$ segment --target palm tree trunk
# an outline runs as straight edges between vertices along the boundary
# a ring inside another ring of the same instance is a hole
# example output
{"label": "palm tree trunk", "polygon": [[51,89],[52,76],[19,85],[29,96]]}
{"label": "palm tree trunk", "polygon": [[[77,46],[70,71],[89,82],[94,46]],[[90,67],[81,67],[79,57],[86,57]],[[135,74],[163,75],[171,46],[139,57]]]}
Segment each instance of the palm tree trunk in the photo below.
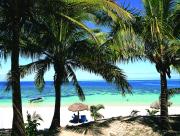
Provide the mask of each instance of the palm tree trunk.
{"label": "palm tree trunk", "polygon": [[55,130],[59,128],[60,126],[60,114],[61,98],[61,92],[62,78],[61,79],[62,73],[61,75],[60,69],[56,68],[55,69],[55,74],[56,72],[54,79],[55,95],[55,106],[53,118],[51,123],[50,130]]}
{"label": "palm tree trunk", "polygon": [[18,21],[18,19],[16,20],[14,20],[13,37],[13,42],[11,58],[11,69],[12,79],[11,83],[12,87],[12,97],[13,111],[13,115],[12,132],[12,136],[25,136],[25,129],[23,120],[22,111],[21,91],[20,88],[20,81],[19,64],[19,41],[20,29]]}
{"label": "palm tree trunk", "polygon": [[160,112],[161,116],[161,120],[162,128],[163,130],[167,130],[171,128],[169,123],[168,116],[168,99],[167,84],[166,74],[165,72],[161,72],[160,74],[161,84],[161,110]]}

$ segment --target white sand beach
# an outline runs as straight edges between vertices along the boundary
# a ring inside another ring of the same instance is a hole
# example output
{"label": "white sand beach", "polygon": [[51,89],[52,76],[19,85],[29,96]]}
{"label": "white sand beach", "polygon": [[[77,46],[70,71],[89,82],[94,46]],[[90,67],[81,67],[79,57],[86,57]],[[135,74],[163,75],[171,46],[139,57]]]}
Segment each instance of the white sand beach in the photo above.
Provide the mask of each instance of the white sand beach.
{"label": "white sand beach", "polygon": [[[147,106],[134,106],[130,105],[126,106],[126,105],[115,106],[111,106],[105,105],[105,109],[103,109],[100,111],[104,116],[104,118],[108,118],[120,116],[129,116],[132,110],[136,110],[141,111],[137,114],[140,115],[147,115],[147,113],[146,109],[148,109],[151,107]],[[43,120],[43,122],[39,122],[42,124],[37,128],[40,129],[49,128],[49,126],[51,123],[52,118],[54,110],[54,107],[50,106],[38,106],[32,105],[34,106],[24,106],[23,109],[23,114],[25,122],[26,120],[27,111],[32,114],[34,112],[35,112],[41,116]],[[0,109],[0,129],[4,129],[11,128],[12,118],[13,114],[12,113],[12,107],[8,106],[1,106]],[[61,126],[63,127],[67,125],[72,125],[68,122],[72,119],[73,112],[69,111],[68,110],[68,106],[65,106],[61,107]],[[173,106],[169,108],[169,114],[171,115],[180,114],[180,106]],[[79,113],[81,114],[79,115],[86,115],[88,120],[88,121],[92,121],[92,119],[90,116],[90,112],[88,111],[83,111]]]}

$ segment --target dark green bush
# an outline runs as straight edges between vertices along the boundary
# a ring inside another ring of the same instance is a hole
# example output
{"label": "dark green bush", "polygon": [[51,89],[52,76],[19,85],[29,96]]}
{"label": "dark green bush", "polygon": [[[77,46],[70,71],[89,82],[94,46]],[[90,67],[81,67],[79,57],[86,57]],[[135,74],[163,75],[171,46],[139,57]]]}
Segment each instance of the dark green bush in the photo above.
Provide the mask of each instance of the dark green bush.
{"label": "dark green bush", "polygon": [[35,114],[37,113],[35,111],[31,117],[31,113],[30,115],[27,111],[27,123],[25,123],[25,127],[27,136],[37,136],[37,130],[38,132],[37,127],[41,124],[37,121],[41,121],[39,120],[43,121],[39,114]]}

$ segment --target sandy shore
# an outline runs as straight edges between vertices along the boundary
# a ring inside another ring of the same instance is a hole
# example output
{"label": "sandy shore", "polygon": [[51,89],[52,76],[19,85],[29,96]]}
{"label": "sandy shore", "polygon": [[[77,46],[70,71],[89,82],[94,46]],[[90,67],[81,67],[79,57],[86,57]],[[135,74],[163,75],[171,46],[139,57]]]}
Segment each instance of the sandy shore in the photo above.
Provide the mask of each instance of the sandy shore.
{"label": "sandy shore", "polygon": [[[105,105],[105,109],[104,109],[100,111],[104,116],[106,118],[108,118],[120,116],[129,116],[132,110],[136,110],[140,111],[138,115],[147,115],[147,113],[146,109],[150,108],[148,107],[150,106],[122,106],[124,105],[116,106],[111,106]],[[39,129],[49,128],[52,118],[54,110],[54,107],[50,106],[39,106],[32,105],[34,106],[27,106],[23,107],[23,112],[24,120],[26,120],[27,111],[32,114],[34,112],[35,112],[41,116],[44,121],[39,123],[41,123],[41,126],[40,124]],[[12,107],[8,106],[7,107],[3,106],[4,107],[0,107],[0,129],[5,128],[11,128],[12,118]],[[63,106],[62,108],[61,106],[61,126],[63,127],[69,124],[69,120],[73,119],[72,118],[73,112],[68,111],[68,107],[67,106]],[[172,115],[176,114],[180,114],[180,106],[173,106],[169,108],[169,114]],[[90,121],[93,119],[90,116],[90,112],[88,111],[83,111],[79,113],[81,114],[79,115],[86,115],[89,122]]]}

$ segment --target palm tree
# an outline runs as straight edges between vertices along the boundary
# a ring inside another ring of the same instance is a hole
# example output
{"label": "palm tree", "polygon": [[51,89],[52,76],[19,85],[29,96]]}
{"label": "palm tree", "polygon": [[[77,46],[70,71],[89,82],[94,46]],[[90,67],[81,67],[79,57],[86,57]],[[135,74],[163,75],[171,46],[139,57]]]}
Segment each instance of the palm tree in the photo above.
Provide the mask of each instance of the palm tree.
{"label": "palm tree", "polygon": [[[82,0],[78,3],[74,3],[69,3],[67,2],[65,7],[59,11],[55,8],[55,12],[51,12],[48,10],[43,10],[49,12],[45,18],[45,31],[43,34],[34,36],[32,39],[38,39],[35,46],[33,46],[34,49],[30,49],[32,52],[35,48],[35,52],[46,55],[46,57],[21,68],[22,76],[35,70],[37,70],[37,74],[35,78],[36,84],[39,88],[43,88],[44,84],[43,76],[50,66],[51,64],[54,68],[55,72],[54,79],[55,95],[56,95],[54,116],[50,128],[52,129],[56,128],[60,126],[60,107],[61,85],[64,83],[70,78],[71,78],[81,99],[81,100],[85,100],[84,95],[80,86],[77,81],[73,68],[79,68],[102,75],[104,79],[110,82],[114,82],[124,93],[126,89],[130,91],[129,84],[126,82],[125,77],[119,68],[108,62],[110,59],[106,57],[108,53],[104,53],[107,47],[98,47],[92,46],[93,42],[89,39],[87,40],[88,35],[85,31],[89,33],[96,42],[98,42],[96,38],[92,33],[81,21],[82,20],[90,19],[88,15],[82,13],[95,13],[92,11],[96,9],[96,7],[88,6],[93,3],[101,5],[97,9],[102,6],[97,0],[93,1],[86,1],[82,2]],[[120,15],[120,13],[123,18],[123,12],[126,20],[131,18],[130,14],[119,7],[113,2],[107,1],[103,1],[103,8],[106,7],[106,12],[114,11],[109,15]],[[52,3],[48,3],[48,7],[46,6],[43,8],[47,9]],[[115,7],[115,12],[112,7]],[[88,48],[88,44],[91,45]],[[82,3],[84,8],[79,8],[83,6]]]}
{"label": "palm tree", "polygon": [[[21,30],[26,21],[31,17],[31,10],[33,7],[33,2],[30,0],[1,0],[0,5],[0,13],[1,17],[0,22],[0,36],[1,47],[2,51],[10,50],[11,58],[11,79],[12,95],[13,115],[12,134],[13,136],[17,136],[19,135],[23,136],[25,135],[25,131],[22,113],[21,91],[20,87],[20,83],[19,62],[19,58],[20,44]],[[6,53],[5,51],[4,54]]]}
{"label": "palm tree", "polygon": [[103,115],[98,112],[99,110],[104,109],[104,106],[102,105],[95,105],[97,106],[93,105],[91,107],[90,105],[91,118],[92,116],[95,122],[96,120],[104,117]]}
{"label": "palm tree", "polygon": [[[81,100],[84,100],[85,98],[83,91],[78,82],[75,74],[73,69],[77,69],[78,68],[102,75],[104,79],[105,79],[109,82],[115,83],[124,93],[126,90],[130,91],[130,87],[126,80],[125,76],[119,68],[108,62],[107,63],[107,59],[104,47],[96,47],[92,40],[88,39],[85,40],[79,37],[74,37],[74,35],[77,35],[82,32],[79,31],[75,33],[73,31],[72,27],[69,31],[62,31],[67,33],[62,35],[67,37],[62,41],[57,42],[54,48],[52,44],[47,48],[45,54],[47,56],[42,59],[27,65],[20,68],[22,73],[22,77],[27,74],[37,70],[37,73],[35,77],[35,82],[38,87],[41,88],[44,86],[44,81],[43,77],[45,73],[49,68],[51,64],[54,68],[55,73],[54,77],[55,99],[56,97],[55,104],[55,109],[53,118],[50,129],[56,128],[60,126],[60,106],[61,90],[61,86],[70,79],[73,83]],[[62,27],[65,28],[67,27]]]}
{"label": "palm tree", "polygon": [[[13,125],[12,130],[13,128],[12,135],[20,134],[24,136],[24,132],[22,113],[21,95],[20,88],[20,80],[18,66],[19,68],[19,60],[20,42],[21,34],[24,24],[29,18],[34,17],[31,13],[32,5],[33,2],[28,0],[25,1],[21,0],[9,1],[11,0],[2,0],[0,6],[1,6],[0,10],[1,14],[2,15],[4,20],[1,23],[1,28],[5,28],[1,34],[5,42],[3,43],[10,44],[10,46],[13,42],[13,45],[10,50],[12,51],[11,58],[12,62],[11,71],[11,82],[13,93],[13,109],[14,113],[13,118]],[[96,5],[97,3],[102,6],[97,7],[100,9],[106,7],[106,11],[109,15],[115,19],[114,13],[115,13],[119,16],[124,17],[127,19],[131,18],[130,14],[117,6],[113,1],[105,1],[107,0],[102,1],[98,0],[91,1],[91,2],[86,0],[82,1],[78,1],[82,3],[85,2],[89,2]],[[42,13],[49,12],[49,14],[51,14],[55,12],[55,11],[64,10],[65,5],[61,6],[61,4],[63,4],[67,1],[60,1],[56,0],[52,2],[56,3],[56,4],[52,6],[49,2],[51,1],[46,2],[42,1],[39,0],[40,5],[46,5],[46,9],[42,9],[37,5],[39,4],[35,4],[36,9],[38,13]],[[64,14],[55,14],[59,17],[65,18],[70,21],[75,21],[73,22],[77,24],[79,23]],[[38,20],[42,21],[43,16],[39,16]],[[8,38],[11,38],[11,42],[9,43],[7,41]],[[83,27],[80,23],[78,27]],[[74,0],[70,2],[73,4]],[[85,28],[84,26],[84,29],[89,30]],[[19,127],[16,125],[19,124]],[[23,130],[22,132],[19,131]],[[17,122],[19,123],[14,123]]]}
{"label": "palm tree", "polygon": [[[36,4],[34,4],[34,1],[28,0],[1,0],[0,5],[0,16],[1,14],[0,23],[0,38],[1,54],[5,55],[2,57],[6,58],[8,56],[7,55],[11,54],[11,75],[9,79],[8,86],[12,86],[12,92],[13,114],[12,135],[25,135],[25,131],[22,113],[22,105],[21,96],[20,83],[19,62],[19,55],[21,50],[20,47],[23,43],[24,44],[23,40],[24,40],[22,36],[24,32],[28,27],[28,26],[33,24],[31,23],[40,23],[36,21],[41,21],[39,16],[38,15],[39,18],[35,18],[34,11],[39,14],[47,10],[41,8],[43,3],[43,1],[36,1]],[[58,6],[65,2],[58,1],[54,1],[54,2],[58,2]],[[23,54],[28,55],[32,55],[32,53],[28,54],[25,54],[28,52],[23,52]],[[72,18],[65,17],[70,20]],[[31,11],[34,10],[33,12]]]}
{"label": "palm tree", "polygon": [[[106,44],[110,44],[115,53],[116,58],[114,59],[127,62],[129,61],[135,61],[141,59],[148,59],[150,62],[155,64],[157,70],[160,75],[161,83],[161,113],[162,129],[166,129],[170,128],[168,121],[168,109],[167,104],[168,96],[167,81],[166,76],[171,77],[170,74],[171,73],[170,66],[178,72],[180,72],[180,50],[179,35],[180,33],[178,29],[180,25],[179,21],[180,5],[173,0],[143,0],[145,10],[145,14],[139,15],[138,13],[134,13],[135,18],[136,16],[136,21],[133,21],[129,26],[125,26],[126,29],[122,29],[124,26],[117,24],[119,23],[112,24],[112,28],[111,37]],[[107,19],[106,15],[104,18]]]}
{"label": "palm tree", "polygon": [[167,107],[168,98],[167,77],[171,78],[171,71],[170,67],[172,66],[177,68],[178,67],[180,62],[179,50],[180,48],[178,43],[177,45],[179,38],[179,34],[177,34],[176,30],[179,25],[179,21],[177,20],[177,16],[179,13],[179,8],[177,11],[175,7],[179,5],[173,0],[143,0],[145,11],[145,13],[138,22],[136,22],[139,26],[140,29],[135,29],[142,37],[145,43],[145,53],[146,57],[150,62],[155,64],[157,71],[160,75],[161,87],[161,92],[160,96],[161,104],[161,112],[160,110],[162,124],[162,128],[165,129],[169,129],[170,127],[169,123],[168,122],[168,105]]}

